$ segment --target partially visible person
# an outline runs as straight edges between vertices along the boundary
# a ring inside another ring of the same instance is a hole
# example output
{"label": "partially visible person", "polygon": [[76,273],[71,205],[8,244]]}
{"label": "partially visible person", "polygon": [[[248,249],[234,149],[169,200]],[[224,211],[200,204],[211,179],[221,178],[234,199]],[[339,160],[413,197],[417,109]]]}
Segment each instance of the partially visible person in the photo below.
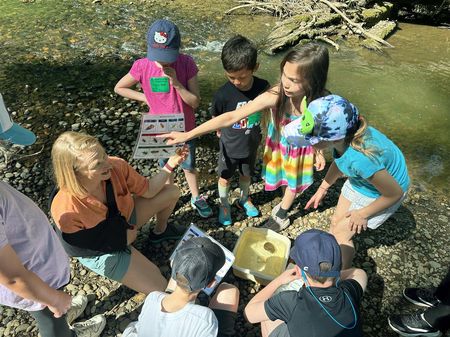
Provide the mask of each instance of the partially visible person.
{"label": "partially visible person", "polygon": [[165,183],[173,173],[174,168],[186,158],[188,150],[183,148],[168,161],[158,174],[148,179],[140,175],[123,159],[108,156],[97,139],[89,135],[70,131],[59,135],[52,148],[52,161],[57,186],[59,190],[54,197],[51,204],[51,212],[65,247],[71,256],[75,256],[81,264],[99,274],[123,284],[136,291],[147,294],[152,291],[165,289],[167,283],[156,266],[131,245],[137,237],[138,230],[155,215],[156,223],[149,236],[150,244],[181,237],[186,228],[167,223],[179,197],[179,189],[174,185]]}
{"label": "partially visible person", "polygon": [[327,79],[329,63],[329,56],[328,49],[322,45],[315,43],[309,43],[296,50],[289,52],[282,60],[280,66],[280,81],[277,86],[261,94],[253,100],[233,111],[224,113],[200,125],[196,128],[185,133],[173,132],[159,136],[168,139],[167,144],[182,143],[212,131],[229,126],[260,111],[271,111],[265,116],[268,120],[268,126],[263,159],[263,168],[262,175],[265,182],[265,191],[276,191],[280,186],[283,190],[283,197],[281,202],[273,208],[271,215],[265,227],[277,231],[283,230],[291,224],[288,213],[297,195],[306,190],[313,183],[313,167],[320,171],[325,168],[325,160],[321,150],[316,151],[308,144],[297,146],[288,143],[282,132],[287,124],[302,117],[304,113],[302,101],[310,102],[329,93],[325,87]]}
{"label": "partially visible person", "polygon": [[360,115],[358,109],[346,99],[337,95],[330,95],[316,99],[305,106],[305,118],[294,122],[285,128],[285,135],[291,144],[311,144],[318,150],[331,149],[333,153],[333,160],[324,179],[315,193],[306,204],[305,209],[312,207],[317,208],[327,193],[329,188],[335,183],[337,179],[344,176],[348,177],[343,187],[332,219],[330,231],[334,235],[341,246],[344,269],[351,267],[355,251],[352,239],[354,235],[360,233],[368,228],[376,229],[397,211],[405,197],[410,183],[405,159],[401,151],[391,140],[378,130],[369,126],[364,117]]}
{"label": "partially visible person", "polygon": [[223,250],[209,239],[204,237],[196,237],[188,240],[176,251],[172,267],[172,278],[176,284],[175,290],[171,293],[155,292],[151,293],[146,299],[137,322],[132,322],[123,333],[123,337],[208,337],[234,337],[236,333],[234,328],[239,300],[239,290],[232,285],[225,283],[219,285],[214,296],[207,307],[195,304],[198,295],[202,288],[214,286],[216,272],[225,264],[225,256]]}
{"label": "partially visible person", "polygon": [[410,302],[425,309],[411,314],[402,314],[392,315],[387,319],[391,328],[402,336],[412,337],[416,336],[437,337],[446,332],[450,329],[450,267],[446,275],[437,288],[405,288],[402,295]]}
{"label": "partially visible person", "polygon": [[[114,89],[116,93],[124,97],[146,103],[149,108],[148,114],[168,114],[183,113],[185,121],[185,132],[195,128],[195,116],[194,111],[199,105],[200,98],[198,80],[198,68],[191,56],[180,53],[181,39],[178,27],[171,21],[162,19],[154,21],[147,31],[147,57],[136,60],[128,73],[119,80]],[[212,215],[212,210],[205,198],[200,194],[198,184],[198,173],[196,169],[196,148],[194,140],[187,143],[189,150],[189,156],[181,165],[191,193],[191,206],[196,209],[201,217],[206,218]],[[137,83],[141,85],[143,92],[138,91],[133,88]],[[160,166],[164,166],[166,160],[160,160]]]}
{"label": "partially visible person", "polygon": [[[256,113],[237,122],[229,127],[225,127],[217,131],[220,147],[218,168],[219,172],[218,190],[220,199],[219,216],[219,223],[225,226],[233,224],[229,199],[230,180],[237,168],[239,175],[240,197],[236,205],[245,212],[248,217],[254,217],[259,215],[259,211],[253,204],[249,196],[249,189],[254,170],[259,145],[261,141],[261,130],[260,126],[262,111]],[[228,81],[215,93],[211,109],[212,116],[216,117],[226,112],[233,111],[246,104],[268,89],[270,83],[253,75],[260,68],[257,59],[257,50],[254,44],[246,38],[240,35],[236,35],[228,40],[223,47],[221,55],[221,60]]]}
{"label": "partially visible person", "polygon": [[[335,336],[358,337],[363,336],[359,309],[362,296],[367,284],[367,274],[361,269],[354,269],[341,270],[341,259],[340,248],[334,236],[321,230],[313,229],[304,232],[297,237],[290,255],[296,264],[294,269],[288,269],[272,281],[263,289],[252,298],[245,308],[245,316],[250,323],[261,323],[262,337],[326,337]],[[303,278],[304,285],[299,291],[291,290],[282,291],[275,295],[275,291],[281,286],[300,278]]]}
{"label": "partially visible person", "polygon": [[[83,296],[72,297],[61,289],[69,283],[70,277],[69,259],[59,241],[46,216],[33,201],[3,181],[0,181],[0,305],[25,310],[36,320],[41,337],[95,337],[100,335],[105,326],[106,322],[104,315],[98,315],[87,321],[73,324],[71,329],[70,324],[83,313],[87,303],[87,298]],[[23,128],[11,120],[0,93],[0,151],[7,155],[8,147],[12,144],[25,146],[33,144],[36,138],[32,132]]]}

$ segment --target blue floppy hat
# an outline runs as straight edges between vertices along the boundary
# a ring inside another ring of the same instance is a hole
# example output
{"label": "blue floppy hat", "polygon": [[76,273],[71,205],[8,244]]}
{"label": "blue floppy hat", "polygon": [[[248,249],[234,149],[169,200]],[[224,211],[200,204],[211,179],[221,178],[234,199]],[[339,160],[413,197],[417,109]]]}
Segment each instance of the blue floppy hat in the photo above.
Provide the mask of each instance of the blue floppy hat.
{"label": "blue floppy hat", "polygon": [[25,146],[33,144],[36,140],[36,137],[34,133],[28,130],[13,122],[8,112],[4,103],[2,95],[0,93],[0,139],[8,141],[12,143]]}
{"label": "blue floppy hat", "polygon": [[359,113],[357,108],[346,99],[338,95],[333,94],[322,97],[312,101],[307,107],[305,98],[302,103],[304,107],[302,117],[288,124],[284,127],[283,134],[289,143],[299,146],[314,145],[322,141],[332,141],[344,139],[347,135],[358,127]]}

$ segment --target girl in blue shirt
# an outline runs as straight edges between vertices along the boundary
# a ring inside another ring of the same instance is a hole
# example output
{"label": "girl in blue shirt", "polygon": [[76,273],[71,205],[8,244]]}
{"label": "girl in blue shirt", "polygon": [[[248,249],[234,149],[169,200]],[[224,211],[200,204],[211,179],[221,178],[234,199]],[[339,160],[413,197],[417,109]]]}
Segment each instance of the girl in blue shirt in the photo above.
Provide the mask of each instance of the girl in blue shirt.
{"label": "girl in blue shirt", "polygon": [[308,106],[303,102],[303,117],[285,127],[285,135],[291,143],[309,143],[317,150],[332,148],[334,159],[324,179],[315,193],[305,206],[306,210],[311,207],[317,208],[327,193],[330,186],[334,184],[338,178],[344,176],[348,177],[342,189],[331,225],[331,231],[341,246],[343,265],[343,269],[350,268],[354,253],[353,236],[360,233],[368,228],[375,229],[383,223],[398,209],[406,194],[410,182],[404,156],[398,147],[389,139],[375,128],[369,126],[364,118],[360,116],[356,107],[345,99],[337,95],[330,95],[311,101]]}

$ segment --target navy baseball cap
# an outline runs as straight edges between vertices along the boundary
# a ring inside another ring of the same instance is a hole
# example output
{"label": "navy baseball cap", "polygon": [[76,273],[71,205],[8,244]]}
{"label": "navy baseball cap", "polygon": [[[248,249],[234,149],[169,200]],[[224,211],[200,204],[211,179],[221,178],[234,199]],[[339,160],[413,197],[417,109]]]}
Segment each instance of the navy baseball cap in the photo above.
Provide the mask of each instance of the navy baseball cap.
{"label": "navy baseball cap", "polygon": [[[294,246],[291,250],[290,255],[300,269],[312,276],[319,277],[339,277],[341,269],[341,253],[340,248],[334,236],[328,233],[318,229],[311,229],[304,232],[297,237],[295,241]],[[327,272],[320,272],[320,263],[327,262],[331,264],[331,269]]]}
{"label": "navy baseball cap", "polygon": [[152,61],[172,63],[177,60],[181,43],[181,39],[178,27],[173,22],[163,19],[161,19],[156,21],[149,27],[147,35],[147,58]]}
{"label": "navy baseball cap", "polygon": [[192,292],[205,288],[214,278],[217,272],[222,268],[225,263],[225,254],[221,247],[216,244],[206,237],[195,237],[184,242],[178,250],[177,250],[172,263],[172,277],[175,281],[177,275],[181,275],[185,277],[189,283],[189,287]]}
{"label": "navy baseball cap", "polygon": [[0,93],[0,139],[8,141],[14,144],[22,145],[24,146],[33,144],[36,140],[36,137],[34,133],[28,130],[13,122],[10,116],[4,103],[2,95]]}

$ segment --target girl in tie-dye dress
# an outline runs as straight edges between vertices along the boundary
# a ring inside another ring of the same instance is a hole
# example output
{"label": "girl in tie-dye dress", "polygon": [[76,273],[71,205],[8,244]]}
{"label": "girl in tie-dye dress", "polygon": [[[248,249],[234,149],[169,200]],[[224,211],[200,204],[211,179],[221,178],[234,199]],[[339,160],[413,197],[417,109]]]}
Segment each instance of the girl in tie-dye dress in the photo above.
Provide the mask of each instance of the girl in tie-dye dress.
{"label": "girl in tie-dye dress", "polygon": [[206,133],[229,126],[257,112],[268,111],[264,114],[265,120],[269,121],[263,164],[263,177],[265,181],[265,190],[272,191],[280,187],[284,188],[282,201],[274,209],[265,227],[278,231],[282,230],[290,224],[288,212],[294,201],[297,194],[302,192],[313,183],[313,165],[318,170],[324,169],[325,163],[323,155],[319,152],[315,152],[311,146],[297,147],[288,144],[282,133],[284,126],[293,120],[301,117],[304,109],[300,104],[305,99],[306,104],[329,93],[325,88],[327,77],[329,61],[328,50],[324,46],[314,43],[309,43],[294,51],[289,52],[280,64],[281,78],[279,85],[265,92],[243,106],[233,111],[227,112],[204,123],[189,132],[183,133],[172,132],[163,136],[169,139],[167,144],[182,143]]}

